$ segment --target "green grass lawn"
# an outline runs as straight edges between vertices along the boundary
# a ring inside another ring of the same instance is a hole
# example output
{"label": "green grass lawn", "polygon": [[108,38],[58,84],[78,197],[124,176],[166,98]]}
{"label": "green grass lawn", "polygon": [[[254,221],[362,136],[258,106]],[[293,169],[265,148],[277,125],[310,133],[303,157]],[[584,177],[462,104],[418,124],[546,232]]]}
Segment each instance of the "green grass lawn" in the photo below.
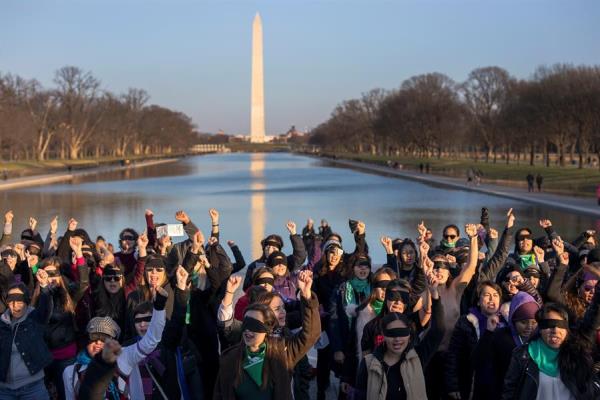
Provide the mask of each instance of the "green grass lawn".
{"label": "green grass lawn", "polygon": [[429,163],[432,174],[466,178],[467,170],[472,167],[483,171],[483,182],[504,184],[527,187],[525,176],[530,172],[534,174],[540,173],[544,178],[543,189],[553,192],[581,196],[595,196],[596,187],[600,182],[600,173],[598,169],[585,168],[581,169],[571,166],[559,167],[555,166],[545,167],[541,165],[530,166],[526,164],[509,164],[480,161],[476,162],[464,159],[460,160],[429,158],[429,159],[420,158],[375,156],[368,154],[342,153],[336,153],[336,157],[383,164],[390,160],[399,162],[405,169],[418,170],[420,163]]}
{"label": "green grass lawn", "polygon": [[290,147],[288,144],[257,143],[241,142],[232,142],[224,145],[227,147],[233,152],[262,152],[285,151],[289,151]]}
{"label": "green grass lawn", "polygon": [[12,177],[41,174],[48,172],[58,171],[63,170],[71,166],[74,170],[79,169],[97,167],[103,165],[109,165],[118,163],[124,159],[132,161],[137,161],[161,158],[168,158],[181,156],[178,154],[169,154],[167,155],[133,155],[125,157],[111,157],[89,158],[83,158],[75,160],[52,160],[40,161],[32,160],[14,161],[8,162],[0,161],[0,172],[6,170],[11,178]]}

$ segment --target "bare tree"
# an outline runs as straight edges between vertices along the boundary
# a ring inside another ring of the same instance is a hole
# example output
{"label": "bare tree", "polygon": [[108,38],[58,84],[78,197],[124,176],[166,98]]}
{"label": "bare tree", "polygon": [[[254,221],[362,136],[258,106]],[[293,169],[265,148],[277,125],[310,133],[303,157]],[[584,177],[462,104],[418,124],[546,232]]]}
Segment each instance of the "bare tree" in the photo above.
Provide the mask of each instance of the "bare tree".
{"label": "bare tree", "polygon": [[505,105],[507,96],[511,82],[511,78],[507,71],[497,66],[492,66],[474,69],[469,75],[467,81],[462,84],[461,88],[465,103],[469,111],[474,123],[480,134],[480,139],[486,147],[486,161],[488,161],[497,144],[497,119],[499,114]]}
{"label": "bare tree", "polygon": [[104,113],[98,103],[102,95],[100,88],[100,81],[93,77],[91,73],[72,66],[67,66],[57,70],[54,82],[58,85],[56,93],[60,105],[61,121],[60,127],[63,132],[66,143],[69,149],[69,155],[71,159],[78,159],[82,148],[91,138]]}

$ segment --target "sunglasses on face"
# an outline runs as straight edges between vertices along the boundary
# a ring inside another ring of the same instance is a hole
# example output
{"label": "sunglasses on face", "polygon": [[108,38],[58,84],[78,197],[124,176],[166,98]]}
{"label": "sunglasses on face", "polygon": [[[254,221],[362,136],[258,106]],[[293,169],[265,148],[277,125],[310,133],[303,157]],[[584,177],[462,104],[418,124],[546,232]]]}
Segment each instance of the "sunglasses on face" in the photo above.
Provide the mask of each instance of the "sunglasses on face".
{"label": "sunglasses on face", "polygon": [[59,277],[62,274],[56,270],[46,270],[46,272],[49,278]]}
{"label": "sunglasses on face", "polygon": [[103,279],[106,282],[119,282],[121,277],[120,275],[113,275],[111,276],[104,276]]}
{"label": "sunglasses on face", "polygon": [[152,316],[146,316],[142,317],[138,317],[134,318],[134,321],[137,325],[137,323],[146,322],[150,322],[152,318]]}
{"label": "sunglasses on face", "polygon": [[121,238],[121,240],[128,241],[134,241],[134,237],[132,236],[125,236]]}
{"label": "sunglasses on face", "polygon": [[595,286],[588,285],[584,285],[586,286],[583,286],[583,290],[586,292],[595,292]]}
{"label": "sunglasses on face", "polygon": [[456,238],[458,236],[456,235],[448,234],[444,234],[443,237],[445,239],[449,239],[451,240]]}

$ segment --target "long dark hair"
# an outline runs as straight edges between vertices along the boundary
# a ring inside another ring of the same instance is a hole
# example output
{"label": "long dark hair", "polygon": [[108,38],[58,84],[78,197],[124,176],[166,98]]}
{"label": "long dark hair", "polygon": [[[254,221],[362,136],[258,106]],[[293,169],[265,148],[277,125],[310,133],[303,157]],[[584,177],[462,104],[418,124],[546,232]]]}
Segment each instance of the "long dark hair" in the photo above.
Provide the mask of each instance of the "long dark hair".
{"label": "long dark hair", "polygon": [[[283,340],[267,333],[264,342],[267,346],[262,373],[262,380],[261,391],[266,389],[270,379],[270,370],[274,368],[278,365],[284,366],[289,370],[291,366],[287,366],[287,361],[285,355],[285,344]],[[250,311],[257,311],[261,313],[263,317],[263,323],[271,333],[277,325],[277,320],[275,315],[268,305],[255,303],[248,306],[243,314],[247,314]],[[246,350],[245,343],[242,341],[236,350],[238,352],[235,363],[236,375],[234,386],[237,387],[241,384],[241,378],[243,375],[243,366]],[[222,366],[226,368],[230,366]]]}
{"label": "long dark hair", "polygon": [[[67,287],[66,279],[64,275],[60,273],[60,264],[55,264],[52,259],[50,262],[43,262],[42,265],[44,270],[49,266],[54,266],[56,270],[60,275],[59,283],[57,288],[55,293],[54,291],[52,296],[60,302],[60,307],[63,311],[74,315],[75,311],[76,305],[71,296]],[[31,302],[33,306],[37,305],[37,301],[40,295],[41,290],[39,284],[36,284],[33,294]],[[59,260],[57,257],[53,257],[53,259]]]}
{"label": "long dark hair", "polygon": [[[350,269],[348,266],[347,258],[345,257],[346,253],[342,253],[340,260],[334,270],[338,274],[344,278],[347,278],[350,273],[349,271]],[[331,249],[327,249],[322,252],[321,263],[322,268],[320,268],[318,272],[318,276],[323,276],[327,275],[329,271],[329,267],[328,254]]]}
{"label": "long dark hair", "polygon": [[397,258],[400,268],[401,268],[406,265],[404,265],[401,254],[403,247],[407,246],[411,247],[414,251],[415,254],[413,264],[409,265],[413,267],[418,267],[420,262],[419,252],[417,247],[415,243],[409,238],[404,238],[398,247],[398,254]]}
{"label": "long dark hair", "polygon": [[[575,389],[577,393],[571,393],[576,399],[598,398],[598,389],[593,388],[597,379],[594,374],[594,368],[593,352],[594,346],[593,339],[588,337],[578,330],[570,330],[567,337],[560,347],[558,357],[558,364],[561,381],[570,389]],[[560,315],[563,320],[569,322],[569,313],[567,308],[561,304],[557,303],[546,303],[537,311],[535,316],[538,323],[542,319],[550,312],[554,312]],[[539,330],[535,333],[535,339],[540,337]]]}
{"label": "long dark hair", "polygon": [[[375,282],[381,279],[377,279],[382,275],[386,274],[390,276],[390,281],[393,281],[397,279],[397,276],[394,270],[388,267],[382,267],[373,274],[370,279],[371,285]],[[371,290],[371,294],[357,307],[357,313],[365,308],[375,300],[376,295],[374,290]]]}

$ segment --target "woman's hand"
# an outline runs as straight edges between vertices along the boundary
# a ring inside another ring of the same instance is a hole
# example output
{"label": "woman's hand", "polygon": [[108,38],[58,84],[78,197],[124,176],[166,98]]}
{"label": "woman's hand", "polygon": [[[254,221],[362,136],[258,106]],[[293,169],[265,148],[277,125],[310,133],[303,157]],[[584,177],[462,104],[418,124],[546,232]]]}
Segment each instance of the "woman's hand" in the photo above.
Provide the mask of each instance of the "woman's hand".
{"label": "woman's hand", "polygon": [[304,270],[299,273],[298,278],[298,287],[303,297],[308,300],[312,297],[311,291],[313,280],[313,275],[312,271],[308,270]]}

